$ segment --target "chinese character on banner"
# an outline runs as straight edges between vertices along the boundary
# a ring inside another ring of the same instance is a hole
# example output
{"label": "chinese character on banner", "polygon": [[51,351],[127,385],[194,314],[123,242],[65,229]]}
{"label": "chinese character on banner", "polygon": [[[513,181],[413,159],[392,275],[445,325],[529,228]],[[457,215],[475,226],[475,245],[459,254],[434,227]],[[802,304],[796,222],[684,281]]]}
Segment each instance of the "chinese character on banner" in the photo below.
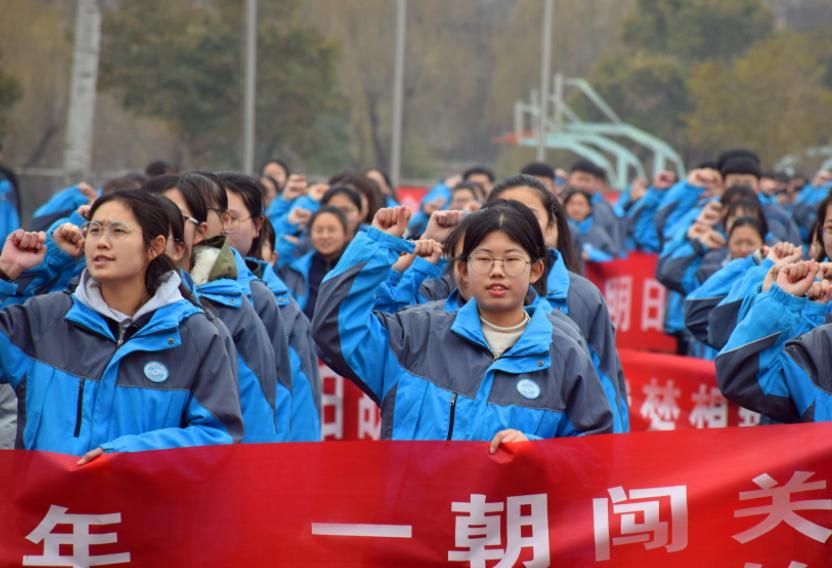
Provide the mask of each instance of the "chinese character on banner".
{"label": "chinese character on banner", "polygon": [[322,363],[319,367],[322,386],[321,411],[321,435],[323,440],[342,440],[344,436],[344,379],[336,374]]}
{"label": "chinese character on banner", "polygon": [[666,288],[654,279],[645,279],[643,286],[643,295],[641,325],[641,331],[654,330],[660,332],[664,332],[664,321],[666,301]]}
{"label": "chinese character on banner", "polygon": [[378,406],[366,393],[362,393],[358,405],[358,439],[364,439],[379,440],[381,437],[381,421],[380,410]]}
{"label": "chinese character on banner", "polygon": [[630,308],[632,304],[632,290],[633,280],[632,276],[621,276],[607,279],[605,283],[604,294],[608,307],[611,319],[616,330],[623,332],[629,331],[630,327]]}
{"label": "chinese character on banner", "polygon": [[[94,555],[89,551],[91,546],[118,543],[118,533],[90,533],[90,526],[121,524],[121,513],[101,514],[67,514],[68,508],[52,505],[44,518],[26,539],[36,544],[43,542],[43,556],[24,555],[22,566],[101,566],[130,563],[130,553],[121,553]],[[71,525],[73,532],[51,532],[59,525]]]}
{"label": "chinese character on banner", "polygon": [[691,395],[691,399],[694,404],[694,407],[690,414],[689,418],[690,424],[699,429],[706,428],[722,428],[727,427],[728,421],[728,406],[727,401],[722,395],[717,387],[709,387],[704,384],[700,384],[698,392]]}
{"label": "chinese character on banner", "polygon": [[[458,514],[455,520],[455,550],[448,551],[448,560],[452,562],[467,562],[471,568],[486,568],[488,560],[499,560],[493,568],[507,568],[515,565],[523,549],[531,549],[533,556],[531,560],[524,561],[523,565],[528,568],[542,568],[550,565],[547,494],[508,497],[505,504],[501,502],[487,502],[484,494],[471,494],[469,502],[452,502],[451,511]],[[503,544],[503,514],[505,510],[505,548]]]}
{"label": "chinese character on banner", "polygon": [[[791,561],[787,568],[808,568],[809,565],[795,561]],[[764,568],[762,564],[746,562],[743,568]]]}
{"label": "chinese character on banner", "polygon": [[748,409],[741,407],[740,406],[738,411],[739,421],[738,426],[742,427],[746,427],[759,426],[761,419],[761,415],[758,413]]}
{"label": "chinese character on banner", "polygon": [[[663,547],[670,553],[684,550],[688,543],[687,493],[686,486],[677,486],[629,490],[629,496],[621,486],[608,489],[610,498],[593,498],[593,509],[596,561],[609,560],[611,546],[642,543],[645,549],[651,550]],[[619,536],[611,538],[609,505],[612,501],[612,515],[619,518]],[[662,499],[669,500],[670,514],[662,514]]]}
{"label": "chinese character on banner", "polygon": [[651,378],[650,384],[643,386],[643,391],[645,398],[640,409],[640,413],[643,418],[650,420],[650,430],[675,430],[675,421],[679,418],[680,410],[676,400],[681,394],[681,390],[675,387],[673,380],[668,380],[663,387],[659,385],[656,378]]}
{"label": "chinese character on banner", "polygon": [[792,493],[801,493],[826,489],[826,480],[807,482],[815,472],[796,471],[785,485],[778,487],[778,482],[765,472],[752,480],[760,489],[739,492],[740,501],[759,499],[767,499],[771,501],[769,505],[761,505],[735,511],[734,517],[767,516],[754,527],[733,536],[734,539],[744,544],[768,533],[783,522],[802,534],[820,543],[825,543],[832,534],[832,530],[819,525],[799,515],[796,511],[832,511],[832,499],[813,499],[801,501],[791,501]]}

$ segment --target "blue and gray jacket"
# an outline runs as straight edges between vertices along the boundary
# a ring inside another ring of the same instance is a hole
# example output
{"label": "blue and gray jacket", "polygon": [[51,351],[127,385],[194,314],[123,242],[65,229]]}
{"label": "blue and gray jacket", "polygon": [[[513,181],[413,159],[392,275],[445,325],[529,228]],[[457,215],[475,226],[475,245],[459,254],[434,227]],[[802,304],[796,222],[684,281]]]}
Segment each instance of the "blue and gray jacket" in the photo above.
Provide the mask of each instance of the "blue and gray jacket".
{"label": "blue and gray jacket", "polygon": [[19,205],[18,194],[17,189],[10,179],[6,177],[0,168],[0,234],[1,242],[5,243],[6,238],[14,231],[20,228]]}
{"label": "blue and gray jacket", "polygon": [[242,414],[245,428],[242,443],[265,443],[286,440],[290,429],[290,393],[284,382],[278,381],[276,355],[288,359],[288,350],[276,354],[266,329],[241,285],[236,279],[236,266],[226,238],[221,236],[217,241],[211,240],[202,243],[194,248],[194,273],[196,278],[194,292],[204,307],[218,317],[226,327],[233,341],[237,355],[237,364]]}
{"label": "blue and gray jacket", "polygon": [[592,214],[581,222],[570,221],[570,224],[574,225],[580,236],[580,251],[587,254],[587,260],[593,262],[605,262],[610,261],[626,253],[615,244],[612,238],[599,224],[595,223]]}
{"label": "blue and gray jacket", "polygon": [[[30,230],[37,231],[44,231],[53,224],[56,220],[68,217],[81,206],[89,203],[89,199],[79,190],[77,184],[61,190],[53,196],[45,203],[38,208],[34,213],[30,224]],[[102,191],[97,191],[101,195]]]}
{"label": "blue and gray jacket", "polygon": [[530,308],[530,322],[520,339],[495,361],[481,330],[479,311],[474,300],[450,315],[443,310],[406,310],[393,314],[374,313],[375,289],[386,279],[400,252],[413,252],[411,244],[371,228],[351,242],[337,267],[325,278],[312,329],[324,359],[335,371],[350,379],[380,405],[382,413],[382,438],[405,440],[491,440],[498,431],[508,428],[522,430],[530,439],[612,432],[612,413],[589,358],[578,344],[553,326],[546,310]]}
{"label": "blue and gray jacket", "polygon": [[[131,318],[115,320],[101,314],[110,311],[85,277],[75,294],[59,293],[38,296],[21,305],[11,306],[0,311],[0,381],[10,383],[20,398],[16,447],[80,455],[99,447],[108,452],[136,451],[238,442],[244,432],[232,361],[217,330],[203,312],[178,294],[179,277],[172,273],[150,301]],[[10,282],[1,283],[6,292],[15,288]]]}
{"label": "blue and gray jacket", "polygon": [[750,310],[737,326],[716,360],[717,377],[723,394],[731,401],[780,422],[832,421],[832,376],[829,371],[832,366],[832,352],[829,348],[832,337],[832,325],[824,324],[806,333],[806,320],[815,320],[821,314],[828,318],[829,306],[789,295],[774,283],[769,291],[759,295]]}
{"label": "blue and gray jacket", "polygon": [[568,271],[561,255],[556,249],[549,249],[550,259],[546,298],[553,307],[567,315],[576,323],[587,343],[594,363],[603,385],[608,383],[615,388],[621,422],[621,432],[629,432],[629,411],[627,403],[625,378],[615,344],[615,332],[606,303],[600,291],[594,284],[584,277]]}
{"label": "blue and gray jacket", "polygon": [[[243,259],[235,252],[238,269],[243,278],[251,282],[252,287],[263,287],[268,293],[267,297],[278,309],[284,332],[283,340],[287,342],[292,377],[291,390],[291,430],[288,441],[321,441],[321,383],[316,350],[312,337],[309,321],[296,301],[292,298],[288,287],[277,275],[268,263],[255,259]],[[255,296],[255,307],[260,311],[258,304],[264,304],[266,299],[258,300]]]}

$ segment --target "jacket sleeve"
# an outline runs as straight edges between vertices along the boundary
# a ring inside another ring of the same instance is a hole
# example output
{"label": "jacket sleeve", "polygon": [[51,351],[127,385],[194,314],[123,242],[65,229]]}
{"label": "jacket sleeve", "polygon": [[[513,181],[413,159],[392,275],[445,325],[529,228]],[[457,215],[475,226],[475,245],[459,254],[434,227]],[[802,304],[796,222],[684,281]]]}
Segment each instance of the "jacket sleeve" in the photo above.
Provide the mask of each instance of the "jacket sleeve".
{"label": "jacket sleeve", "polygon": [[708,249],[698,240],[685,240],[679,242],[678,246],[670,250],[666,248],[659,260],[657,267],[657,280],[669,289],[685,295],[691,292],[697,288],[696,272],[700,265],[704,256]]}
{"label": "jacket sleeve", "polygon": [[595,434],[612,433],[614,426],[613,414],[608,399],[592,364],[586,353],[575,341],[568,338],[557,338],[562,345],[566,344],[567,351],[562,356],[565,376],[572,379],[564,381],[564,388],[568,390],[563,399],[568,401],[566,412],[569,420],[561,423],[562,427],[555,436],[579,436]]}
{"label": "jacket sleeve", "polygon": [[164,428],[135,435],[121,436],[100,446],[107,452],[130,452],[182,447],[227,444],[239,442],[244,434],[239,394],[234,372],[237,353],[229,354],[224,340],[219,332],[213,327],[210,342],[202,349],[199,365],[183,415],[182,428]]}
{"label": "jacket sleeve", "polygon": [[716,360],[717,377],[722,394],[735,403],[782,422],[829,420],[832,403],[828,393],[832,387],[832,382],[828,370],[832,364],[832,355],[828,348],[832,326],[822,325],[790,342],[806,329],[806,321],[811,312],[827,307],[787,294],[775,284],[769,291],[759,296],[745,318],[739,323]]}
{"label": "jacket sleeve", "polygon": [[687,295],[685,302],[685,325],[698,341],[708,344],[709,315],[719,302],[727,296],[733,283],[739,280],[747,270],[756,266],[751,257],[736,259],[730,262],[708,278],[697,288]]}
{"label": "jacket sleeve", "polygon": [[656,229],[661,240],[672,238],[672,231],[680,219],[691,209],[696,206],[700,196],[704,193],[704,188],[692,185],[685,181],[681,181],[664,193],[655,215]]}
{"label": "jacket sleeve", "polygon": [[766,274],[773,265],[772,260],[764,259],[759,265],[751,268],[738,280],[732,283],[727,295],[714,307],[708,316],[708,335],[706,343],[717,349],[723,349],[739,320],[742,307],[745,300],[757,294]]}
{"label": "jacket sleeve", "polygon": [[383,399],[398,377],[400,366],[389,346],[385,316],[373,312],[376,288],[385,281],[392,265],[402,253],[412,252],[413,245],[401,239],[392,237],[371,227],[367,232],[359,234],[350,244],[337,265],[325,278],[320,287],[319,299],[312,323],[312,331],[322,358],[333,370],[353,381],[377,403]]}

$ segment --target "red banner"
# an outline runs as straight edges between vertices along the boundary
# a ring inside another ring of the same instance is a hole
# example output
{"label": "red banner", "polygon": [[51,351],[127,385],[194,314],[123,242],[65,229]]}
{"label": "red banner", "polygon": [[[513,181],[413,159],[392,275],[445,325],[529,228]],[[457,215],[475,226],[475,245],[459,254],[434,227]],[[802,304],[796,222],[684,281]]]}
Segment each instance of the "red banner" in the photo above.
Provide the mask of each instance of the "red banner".
{"label": "red banner", "polygon": [[602,292],[606,300],[616,331],[616,342],[619,347],[671,353],[675,352],[676,346],[675,339],[663,332],[667,289],[655,279],[657,259],[655,254],[639,253],[630,253],[627,258],[603,263],[586,263],[585,270],[586,275]]}
{"label": "red banner", "polygon": [[723,428],[729,426],[757,426],[760,421],[760,414],[737,406],[725,400],[718,388],[713,362],[695,358],[643,352],[624,349],[618,349],[627,384],[631,431],[668,430],[691,428]]}
{"label": "red banner", "polygon": [[0,451],[0,566],[134,565],[139,566],[519,566],[595,566],[776,568],[829,566],[832,517],[832,423],[754,428],[610,435],[515,444],[489,455],[485,442],[388,442],[374,443],[246,445],[107,455],[81,468],[73,464],[77,458],[38,452]]}

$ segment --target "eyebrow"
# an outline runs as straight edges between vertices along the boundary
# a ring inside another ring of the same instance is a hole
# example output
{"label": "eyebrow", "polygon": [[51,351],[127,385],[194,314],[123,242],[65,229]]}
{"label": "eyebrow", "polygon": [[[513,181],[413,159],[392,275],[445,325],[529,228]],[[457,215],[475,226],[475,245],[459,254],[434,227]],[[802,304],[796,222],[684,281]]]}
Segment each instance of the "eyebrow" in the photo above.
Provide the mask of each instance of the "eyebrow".
{"label": "eyebrow", "polygon": [[[505,251],[505,254],[515,252],[526,252],[525,250],[518,248],[510,248]],[[478,248],[471,252],[486,252],[491,253],[495,252],[490,249],[480,248]]]}

